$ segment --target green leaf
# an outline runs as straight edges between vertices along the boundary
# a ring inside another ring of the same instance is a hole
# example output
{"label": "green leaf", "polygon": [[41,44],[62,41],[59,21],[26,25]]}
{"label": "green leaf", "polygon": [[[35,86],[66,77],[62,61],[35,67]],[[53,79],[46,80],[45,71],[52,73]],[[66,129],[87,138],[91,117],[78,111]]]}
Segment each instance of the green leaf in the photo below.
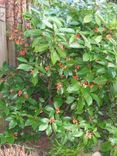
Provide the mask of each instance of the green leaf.
{"label": "green leaf", "polygon": [[51,135],[52,131],[52,129],[51,125],[49,125],[46,131],[46,135],[49,136]]}
{"label": "green leaf", "polygon": [[13,120],[11,120],[9,124],[9,129],[11,129],[17,126],[17,122]]}
{"label": "green leaf", "polygon": [[70,44],[76,41],[76,36],[74,35],[72,35],[69,40],[69,42]]}
{"label": "green leaf", "polygon": [[79,76],[86,76],[88,72],[89,74],[90,72],[90,70],[86,67],[82,67],[84,68],[80,69],[79,74]]}
{"label": "green leaf", "polygon": [[89,107],[91,105],[93,101],[91,96],[89,95],[88,95],[84,97]]}
{"label": "green leaf", "polygon": [[35,46],[34,52],[35,51],[36,52],[40,52],[41,53],[47,50],[48,50],[49,47],[48,44],[42,44],[44,45]]}
{"label": "green leaf", "polygon": [[112,149],[111,143],[108,141],[101,144],[101,151],[104,152],[111,151]]}
{"label": "green leaf", "polygon": [[40,14],[40,11],[34,7],[31,7],[31,10],[34,11],[37,15]]}
{"label": "green leaf", "polygon": [[91,95],[93,99],[97,102],[98,105],[101,105],[102,101],[101,103],[101,100],[98,95],[97,95],[93,93]]}
{"label": "green leaf", "polygon": [[77,82],[73,83],[71,84],[73,85],[68,86],[67,90],[69,94],[70,93],[79,92],[80,86],[81,85]]}
{"label": "green leaf", "polygon": [[78,48],[82,48],[84,47],[79,44],[80,43],[74,42],[76,43],[72,43],[68,46],[71,48],[75,48],[74,49]]}
{"label": "green leaf", "polygon": [[39,124],[36,119],[35,121],[33,117],[32,117],[30,118],[25,122],[25,126],[30,126],[34,129],[32,130],[36,130],[38,127]]}
{"label": "green leaf", "polygon": [[98,77],[95,79],[95,81],[96,83],[100,85],[105,85],[107,81],[108,81],[106,77],[102,76]]}
{"label": "green leaf", "polygon": [[93,19],[91,14],[87,15],[86,15],[83,20],[83,23],[88,23],[92,21]]}
{"label": "green leaf", "polygon": [[71,106],[71,110],[75,110],[77,105],[77,103],[75,101]]}
{"label": "green leaf", "polygon": [[66,52],[63,50],[57,47],[56,49],[58,53],[60,56],[60,57],[65,58],[66,58]]}
{"label": "green leaf", "polygon": [[44,123],[49,123],[49,119],[47,118],[42,118],[40,121]]}
{"label": "green leaf", "polygon": [[95,19],[96,23],[100,26],[101,25],[101,21],[98,15],[99,14],[95,14]]}
{"label": "green leaf", "polygon": [[74,103],[73,102],[75,99],[75,97],[69,96],[68,95],[66,102],[68,104]]}
{"label": "green leaf", "polygon": [[25,125],[25,126],[29,126],[32,125],[32,121],[33,120],[30,119],[26,120]]}
{"label": "green leaf", "polygon": [[54,104],[55,108],[56,108],[60,107],[63,103],[63,99],[58,97],[56,98],[54,98]]}
{"label": "green leaf", "polygon": [[39,29],[30,29],[32,30],[27,30],[24,32],[24,36],[28,38],[29,37],[33,36],[37,36],[37,37],[41,34],[41,30]]}
{"label": "green leaf", "polygon": [[47,26],[47,27],[52,29],[53,27],[51,23],[46,19],[47,20],[44,20],[42,21],[45,26]]}
{"label": "green leaf", "polygon": [[100,136],[99,132],[95,131],[92,132],[95,134],[96,138],[99,138]]}
{"label": "green leaf", "polygon": [[4,137],[6,138],[6,142],[11,143],[9,144],[13,144],[15,140],[12,134],[8,134]]}
{"label": "green leaf", "polygon": [[114,95],[117,96],[117,78],[113,83],[112,90]]}
{"label": "green leaf", "polygon": [[51,48],[51,60],[53,64],[54,65],[59,59],[60,61],[60,59],[57,53],[54,48]]}
{"label": "green leaf", "polygon": [[91,57],[90,53],[84,53],[83,56],[83,61],[88,61],[92,58]]}
{"label": "green leaf", "polygon": [[50,16],[52,17],[48,17],[48,20],[52,22],[53,23],[55,23],[53,24],[59,27],[57,28],[61,28],[63,24],[61,23],[63,22],[62,18],[60,18],[57,16]]}
{"label": "green leaf", "polygon": [[57,126],[55,122],[54,124],[53,122],[52,127],[55,133],[57,130]]}
{"label": "green leaf", "polygon": [[45,109],[46,111],[50,112],[55,111],[53,110],[55,109],[50,106],[46,106]]}
{"label": "green leaf", "polygon": [[45,123],[39,126],[39,131],[44,131],[48,128],[48,124]]}
{"label": "green leaf", "polygon": [[90,49],[91,49],[91,44],[89,39],[87,38],[81,33],[81,35],[85,42],[85,46]]}
{"label": "green leaf", "polygon": [[89,91],[85,89],[86,90],[83,90],[82,94],[83,92],[83,96],[85,100],[89,107],[92,103],[93,101],[93,100],[90,94],[89,95]]}
{"label": "green leaf", "polygon": [[102,67],[101,67],[97,69],[97,73],[100,75],[105,73],[106,71],[106,69]]}
{"label": "green leaf", "polygon": [[78,114],[82,114],[83,113],[83,109],[85,105],[85,101],[84,100],[80,98],[77,103],[77,112]]}
{"label": "green leaf", "polygon": [[31,78],[31,82],[32,82],[34,86],[36,86],[38,82],[38,76],[33,77]]}
{"label": "green leaf", "polygon": [[73,33],[74,34],[75,33],[74,29],[68,28],[60,28],[59,31],[66,33]]}
{"label": "green leaf", "polygon": [[18,57],[18,61],[22,62],[27,63],[27,60],[26,59],[22,57]]}
{"label": "green leaf", "polygon": [[41,73],[46,74],[46,71],[43,66],[39,66],[38,68],[40,72],[43,72]]}
{"label": "green leaf", "polygon": [[72,131],[74,127],[73,128],[73,124],[65,124],[64,127],[66,130],[71,131]]}
{"label": "green leaf", "polygon": [[0,111],[4,111],[6,109],[6,105],[4,101],[0,100]]}
{"label": "green leaf", "polygon": [[1,144],[5,144],[7,141],[6,140],[6,136],[2,134],[0,134],[0,142]]}
{"label": "green leaf", "polygon": [[32,68],[34,68],[30,65],[26,64],[20,64],[17,69],[18,69],[26,71],[31,71]]}
{"label": "green leaf", "polygon": [[35,68],[33,71],[33,77],[34,77],[38,76],[38,72],[39,74],[38,69]]}
{"label": "green leaf", "polygon": [[101,121],[103,122],[98,123],[98,125],[101,129],[105,129],[106,127],[106,121]]}
{"label": "green leaf", "polygon": [[98,44],[101,42],[102,38],[101,34],[99,37],[98,35],[95,39],[95,42]]}
{"label": "green leaf", "polygon": [[81,130],[78,131],[78,129],[75,133],[74,131],[74,135],[73,133],[74,137],[81,137],[83,135],[83,131]]}

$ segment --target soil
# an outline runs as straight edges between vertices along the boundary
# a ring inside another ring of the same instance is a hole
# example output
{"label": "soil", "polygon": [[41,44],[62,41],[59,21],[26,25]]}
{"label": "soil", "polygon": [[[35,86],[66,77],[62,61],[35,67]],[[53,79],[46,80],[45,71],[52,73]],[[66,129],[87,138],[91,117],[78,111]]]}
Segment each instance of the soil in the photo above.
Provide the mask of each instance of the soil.
{"label": "soil", "polygon": [[50,146],[51,146],[50,143],[49,138],[46,136],[41,136],[39,140],[39,141],[34,142],[34,141],[26,143],[26,147],[27,146],[31,148],[34,148],[35,149],[35,153],[34,151],[32,156],[47,156],[47,152]]}

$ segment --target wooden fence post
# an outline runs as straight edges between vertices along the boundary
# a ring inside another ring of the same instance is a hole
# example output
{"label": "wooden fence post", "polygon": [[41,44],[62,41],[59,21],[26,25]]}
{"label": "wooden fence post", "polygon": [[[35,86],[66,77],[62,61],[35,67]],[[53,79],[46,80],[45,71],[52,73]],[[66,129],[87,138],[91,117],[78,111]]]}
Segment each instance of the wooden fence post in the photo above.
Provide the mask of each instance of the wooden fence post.
{"label": "wooden fence post", "polygon": [[3,4],[4,5],[0,4],[0,66],[1,68],[3,64],[7,59],[7,49],[6,34],[6,20],[5,5]]}
{"label": "wooden fence post", "polygon": [[[6,4],[6,8],[7,22],[7,29],[9,33],[9,34],[13,34],[12,33],[16,28],[17,30],[18,23],[20,23],[23,27],[23,20],[22,15],[23,11],[26,11],[26,0],[21,0],[17,1],[13,0],[8,0]],[[9,37],[7,41],[8,49],[8,62],[10,66],[16,66],[17,62],[16,64],[17,61],[16,60],[16,50],[14,41],[10,40],[9,41]]]}
{"label": "wooden fence post", "polygon": [[[15,1],[13,0],[8,0],[6,4],[6,19],[7,31],[9,34],[10,35],[12,33],[14,25],[14,17],[15,19],[14,15],[15,16],[14,12],[15,8],[14,5]],[[9,41],[9,36],[7,36],[7,40],[8,54],[8,62],[10,66],[15,66],[16,64],[16,56],[15,45],[14,41],[10,40]]]}
{"label": "wooden fence post", "polygon": [[[2,1],[0,0],[0,66],[1,68],[3,64],[7,59],[7,49],[6,34],[6,18],[5,7],[5,3],[4,2],[6,1]],[[5,122],[3,118],[0,118],[0,133],[3,133],[5,129]],[[0,96],[1,98],[1,93]]]}

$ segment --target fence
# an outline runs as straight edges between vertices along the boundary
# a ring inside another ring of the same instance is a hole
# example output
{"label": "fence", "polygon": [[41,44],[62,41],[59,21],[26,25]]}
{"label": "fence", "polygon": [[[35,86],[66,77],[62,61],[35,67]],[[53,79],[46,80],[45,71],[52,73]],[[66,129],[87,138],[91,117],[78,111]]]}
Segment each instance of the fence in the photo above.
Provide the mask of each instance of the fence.
{"label": "fence", "polygon": [[0,5],[0,66],[2,66],[2,63],[6,60],[7,56],[7,52],[6,41],[6,31],[5,16],[6,16],[5,9],[5,5]]}
{"label": "fence", "polygon": [[0,68],[5,60],[6,61],[10,64],[8,65],[15,66],[16,64],[16,54],[14,42],[8,37],[8,33],[10,33],[17,27],[17,23],[23,24],[23,21],[22,14],[28,7],[29,1],[27,0],[0,0]]}

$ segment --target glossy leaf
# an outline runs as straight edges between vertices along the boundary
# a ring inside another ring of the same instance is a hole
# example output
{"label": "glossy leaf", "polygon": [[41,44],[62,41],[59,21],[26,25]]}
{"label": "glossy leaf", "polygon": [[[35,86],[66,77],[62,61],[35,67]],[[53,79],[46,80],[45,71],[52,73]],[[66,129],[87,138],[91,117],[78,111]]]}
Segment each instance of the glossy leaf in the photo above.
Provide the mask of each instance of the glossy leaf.
{"label": "glossy leaf", "polygon": [[93,19],[91,14],[89,14],[85,16],[83,21],[84,23],[88,23],[92,21]]}
{"label": "glossy leaf", "polygon": [[17,69],[18,69],[26,71],[31,71],[32,68],[34,68],[30,65],[26,64],[20,64]]}
{"label": "glossy leaf", "polygon": [[44,131],[48,128],[48,124],[45,123],[39,126],[39,131]]}
{"label": "glossy leaf", "polygon": [[53,64],[53,65],[60,59],[56,51],[52,48],[51,51],[51,60]]}

